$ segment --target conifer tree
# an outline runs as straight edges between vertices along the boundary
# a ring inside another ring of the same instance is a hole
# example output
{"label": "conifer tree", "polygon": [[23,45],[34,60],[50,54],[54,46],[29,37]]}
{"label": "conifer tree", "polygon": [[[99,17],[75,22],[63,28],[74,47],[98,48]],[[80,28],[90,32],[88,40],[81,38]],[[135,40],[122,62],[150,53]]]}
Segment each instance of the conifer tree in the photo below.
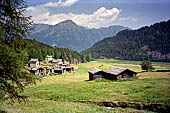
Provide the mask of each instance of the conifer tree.
{"label": "conifer tree", "polygon": [[25,43],[23,42],[23,38],[27,35],[29,30],[31,26],[30,17],[25,17],[24,14],[25,9],[24,6],[24,1],[22,0],[0,0],[0,51],[0,93],[1,97],[5,97],[1,95],[6,95],[10,98],[12,99],[17,98],[15,99],[20,99],[20,92],[22,92],[24,88],[25,84],[22,83],[30,84],[28,83],[34,83],[34,79],[35,80],[32,76],[32,75],[27,74],[29,73],[24,69],[25,61],[27,61],[28,55],[25,50]]}
{"label": "conifer tree", "polygon": [[89,52],[86,56],[86,59],[89,63],[91,60],[91,54]]}

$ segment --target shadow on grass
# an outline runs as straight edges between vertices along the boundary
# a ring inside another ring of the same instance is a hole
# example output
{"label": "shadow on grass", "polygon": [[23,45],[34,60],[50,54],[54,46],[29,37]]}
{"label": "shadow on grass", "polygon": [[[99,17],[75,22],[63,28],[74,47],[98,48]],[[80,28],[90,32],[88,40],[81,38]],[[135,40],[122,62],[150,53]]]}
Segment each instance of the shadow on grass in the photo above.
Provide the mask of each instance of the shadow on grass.
{"label": "shadow on grass", "polygon": [[6,111],[0,110],[0,113],[8,113]]}
{"label": "shadow on grass", "polygon": [[156,72],[170,72],[170,70],[156,70]]}
{"label": "shadow on grass", "polygon": [[122,82],[129,81],[133,81],[139,78],[128,79],[116,80],[111,80],[102,78],[102,79],[89,80],[85,80],[85,82],[93,81],[98,82]]}
{"label": "shadow on grass", "polygon": [[151,72],[170,72],[170,70],[153,70],[151,71],[143,71],[137,73]]}

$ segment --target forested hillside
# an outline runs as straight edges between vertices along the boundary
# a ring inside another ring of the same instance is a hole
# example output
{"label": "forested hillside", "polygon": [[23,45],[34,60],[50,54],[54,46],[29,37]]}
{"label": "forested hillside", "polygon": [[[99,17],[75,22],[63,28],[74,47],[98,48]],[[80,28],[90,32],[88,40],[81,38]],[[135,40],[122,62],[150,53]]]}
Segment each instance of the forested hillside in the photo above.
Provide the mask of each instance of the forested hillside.
{"label": "forested hillside", "polygon": [[56,44],[56,46],[62,48],[67,48],[76,51],[81,51],[86,49],[90,47],[95,43],[103,39],[103,38],[113,36],[120,31],[125,29],[129,29],[127,27],[119,26],[115,26],[105,27],[98,29],[90,29],[85,27],[79,26],[77,24],[70,20],[68,20],[63,22],[62,22],[53,26],[52,25],[42,24],[34,24],[33,29],[30,34],[27,38],[36,40],[44,43],[50,45]]}
{"label": "forested hillside", "polygon": [[162,61],[170,61],[170,20],[167,20],[169,21],[157,23],[148,27],[148,26],[135,30],[126,30],[119,32],[116,36],[108,38],[106,38],[103,40],[95,44],[90,48],[83,52],[86,53],[90,52],[94,58],[114,58],[118,59],[135,60],[143,60]]}
{"label": "forested hillside", "polygon": [[60,59],[66,60],[72,62],[73,62],[74,59],[76,59],[80,61],[81,63],[81,54],[77,52],[67,49],[63,48],[58,48],[50,46],[34,40],[30,40],[26,39],[24,41],[26,46],[26,50],[28,54],[30,60],[30,58],[39,58],[40,60],[44,60],[44,58],[48,55],[52,55],[55,59],[62,58]]}

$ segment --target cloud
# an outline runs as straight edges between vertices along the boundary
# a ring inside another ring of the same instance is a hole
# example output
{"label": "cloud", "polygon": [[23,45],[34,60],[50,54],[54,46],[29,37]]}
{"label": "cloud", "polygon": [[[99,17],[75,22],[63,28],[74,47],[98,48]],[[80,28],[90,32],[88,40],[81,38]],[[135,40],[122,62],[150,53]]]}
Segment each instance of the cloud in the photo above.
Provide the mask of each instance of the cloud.
{"label": "cloud", "polygon": [[38,16],[42,14],[43,12],[46,13],[49,11],[49,8],[53,8],[64,7],[68,7],[74,4],[80,0],[67,0],[64,2],[62,2],[62,0],[57,1],[59,2],[50,2],[40,5],[28,7],[26,10],[26,15],[37,16],[38,14]]}
{"label": "cloud", "polygon": [[[50,13],[49,9],[47,8],[36,6],[37,7],[28,7],[26,11],[27,15],[31,15],[35,23],[40,23],[54,25],[66,20],[71,20],[75,22],[77,24],[81,26],[83,26],[91,28],[97,28],[105,26],[110,26],[117,18],[121,11],[122,10],[116,9],[118,8],[107,9],[104,7],[102,7],[98,9],[94,12],[90,14],[86,14],[82,13],[81,14],[67,13],[55,13],[57,14]],[[78,1],[76,0],[68,0],[64,3],[70,4],[74,2],[72,1]],[[58,4],[62,1],[60,0],[61,1],[57,2]],[[47,5],[45,6],[49,6],[51,7],[53,6]]]}
{"label": "cloud", "polygon": [[120,21],[130,21],[134,22],[139,21],[135,18],[127,17],[123,18],[119,18]]}
{"label": "cloud", "polygon": [[68,7],[74,4],[80,0],[67,0],[64,2],[62,2],[62,0],[57,1],[59,2],[49,2],[45,4],[39,6],[44,7]]}

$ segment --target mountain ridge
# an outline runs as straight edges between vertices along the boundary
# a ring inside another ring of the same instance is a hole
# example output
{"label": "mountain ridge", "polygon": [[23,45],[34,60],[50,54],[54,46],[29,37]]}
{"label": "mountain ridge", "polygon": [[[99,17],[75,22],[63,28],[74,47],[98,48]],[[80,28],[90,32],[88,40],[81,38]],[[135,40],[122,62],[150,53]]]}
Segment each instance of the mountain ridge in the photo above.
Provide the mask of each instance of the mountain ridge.
{"label": "mountain ridge", "polygon": [[113,36],[120,31],[125,29],[129,29],[129,28],[121,26],[117,26],[103,27],[99,29],[92,28],[92,29],[77,25],[76,23],[71,20],[68,20],[64,21],[55,25],[50,25],[36,24],[32,27],[34,27],[34,29],[28,38],[29,39],[34,39],[38,41],[42,42],[46,44],[51,45],[55,43],[57,47],[63,48],[67,48],[79,52],[88,48],[92,46],[94,43],[99,41],[106,37],[111,36]]}
{"label": "mountain ridge", "polygon": [[170,20],[167,21],[165,21],[158,23],[156,23],[150,26],[146,26],[138,29],[136,30],[126,30],[120,31],[117,35],[113,37],[109,37],[102,40],[96,43],[90,48],[82,52],[84,53],[88,53],[90,52],[94,58],[113,58],[125,60],[143,60],[162,61],[169,62],[170,60]]}

